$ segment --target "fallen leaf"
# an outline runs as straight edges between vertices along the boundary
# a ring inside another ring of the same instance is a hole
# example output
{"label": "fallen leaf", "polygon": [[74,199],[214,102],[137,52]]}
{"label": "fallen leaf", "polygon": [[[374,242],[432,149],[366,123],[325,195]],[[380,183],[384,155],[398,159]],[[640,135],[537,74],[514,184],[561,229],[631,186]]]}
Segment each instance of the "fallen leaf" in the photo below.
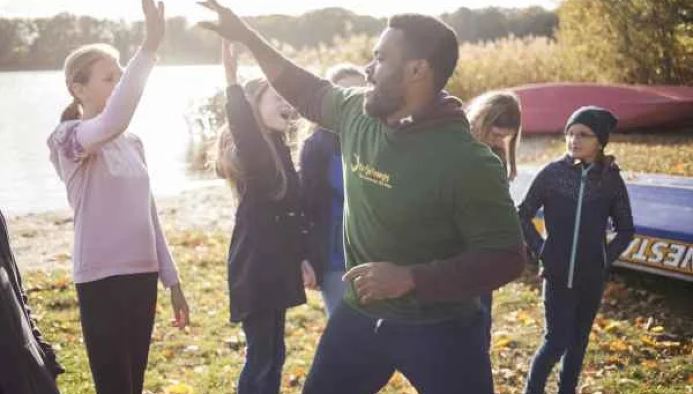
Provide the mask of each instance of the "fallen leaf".
{"label": "fallen leaf", "polygon": [[647,345],[652,347],[656,347],[657,345],[657,344],[656,340],[646,335],[642,335],[644,336],[641,336],[641,340]]}
{"label": "fallen leaf", "polygon": [[639,382],[632,379],[625,378],[621,378],[620,380],[619,378],[619,383],[622,384],[635,385],[639,385]]}
{"label": "fallen leaf", "polygon": [[680,347],[682,343],[678,342],[668,341],[664,341],[662,342],[658,342],[658,347],[662,348],[671,349],[675,349]]}
{"label": "fallen leaf", "polygon": [[643,368],[652,370],[657,369],[658,365],[658,364],[656,361],[652,360],[646,360],[642,362],[641,365]]}
{"label": "fallen leaf", "polygon": [[607,332],[612,332],[617,330],[621,325],[621,323],[619,322],[613,321],[604,328],[604,331]]}
{"label": "fallen leaf", "polygon": [[649,331],[653,332],[651,333],[659,334],[663,333],[665,331],[664,327],[660,326],[654,326],[656,327],[652,327]]}
{"label": "fallen leaf", "polygon": [[628,350],[628,346],[624,341],[620,340],[615,340],[617,341],[613,341],[609,344],[609,348],[611,351],[618,352],[624,352]]}
{"label": "fallen leaf", "polygon": [[498,350],[503,349],[509,348],[512,343],[513,345],[514,341],[508,338],[500,338],[494,342],[494,346],[493,347]]}
{"label": "fallen leaf", "polygon": [[190,386],[189,385],[180,383],[169,387],[165,389],[165,393],[170,394],[194,394],[194,389]]}

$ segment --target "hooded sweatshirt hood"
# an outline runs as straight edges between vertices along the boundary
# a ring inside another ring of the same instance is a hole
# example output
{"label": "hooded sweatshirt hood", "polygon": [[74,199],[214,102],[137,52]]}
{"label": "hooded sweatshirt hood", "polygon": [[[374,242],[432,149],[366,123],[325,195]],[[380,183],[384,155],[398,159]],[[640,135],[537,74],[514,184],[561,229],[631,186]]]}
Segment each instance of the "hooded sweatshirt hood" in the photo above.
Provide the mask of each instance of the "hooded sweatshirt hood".
{"label": "hooded sweatshirt hood", "polygon": [[396,130],[401,131],[412,131],[437,125],[448,123],[462,122],[468,130],[469,123],[463,108],[463,104],[461,100],[445,91],[441,91],[431,103],[430,105],[418,114],[400,119],[399,124],[392,127]]}

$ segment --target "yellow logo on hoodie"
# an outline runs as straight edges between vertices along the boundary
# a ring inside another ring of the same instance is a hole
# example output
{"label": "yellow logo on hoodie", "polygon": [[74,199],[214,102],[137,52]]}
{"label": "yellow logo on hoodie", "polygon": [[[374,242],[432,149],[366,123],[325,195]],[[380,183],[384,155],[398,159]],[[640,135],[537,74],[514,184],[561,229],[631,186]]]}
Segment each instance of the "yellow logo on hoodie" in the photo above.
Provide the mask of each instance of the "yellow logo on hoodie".
{"label": "yellow logo on hoodie", "polygon": [[359,178],[386,188],[390,189],[393,187],[390,183],[391,178],[390,174],[385,173],[378,170],[374,167],[368,164],[361,163],[359,155],[354,154],[354,160],[351,165],[351,172],[356,174]]}

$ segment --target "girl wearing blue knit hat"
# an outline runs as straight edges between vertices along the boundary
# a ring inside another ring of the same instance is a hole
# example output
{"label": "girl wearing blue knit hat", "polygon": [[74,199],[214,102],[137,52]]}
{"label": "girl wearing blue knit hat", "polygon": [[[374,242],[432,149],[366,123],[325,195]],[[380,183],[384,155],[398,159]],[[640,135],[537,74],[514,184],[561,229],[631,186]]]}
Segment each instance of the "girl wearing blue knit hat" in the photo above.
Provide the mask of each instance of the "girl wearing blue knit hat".
{"label": "girl wearing blue knit hat", "polygon": [[[589,106],[580,108],[568,119],[565,129],[566,153],[563,157],[549,164],[538,173],[519,209],[524,235],[530,248],[542,260],[543,298],[545,310],[545,333],[543,343],[533,357],[525,389],[525,394],[543,394],[547,379],[554,365],[562,359],[558,394],[575,394],[593,322],[600,305],[609,267],[628,246],[634,234],[632,215],[626,187],[613,157],[604,154],[604,149],[617,123],[617,118],[606,109]],[[532,220],[542,206],[546,231],[546,239],[538,233]],[[609,218],[617,234],[611,241],[607,241],[606,232]]]}

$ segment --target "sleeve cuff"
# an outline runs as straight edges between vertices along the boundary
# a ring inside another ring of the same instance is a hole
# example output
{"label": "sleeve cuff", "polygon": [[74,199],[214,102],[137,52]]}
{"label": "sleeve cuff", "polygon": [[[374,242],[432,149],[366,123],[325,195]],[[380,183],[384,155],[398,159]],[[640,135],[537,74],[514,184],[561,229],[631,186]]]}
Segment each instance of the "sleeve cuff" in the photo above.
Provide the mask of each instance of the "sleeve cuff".
{"label": "sleeve cuff", "polygon": [[175,285],[180,283],[179,277],[176,273],[172,274],[171,274],[160,272],[159,275],[161,281],[164,287],[168,289],[169,288]]}

